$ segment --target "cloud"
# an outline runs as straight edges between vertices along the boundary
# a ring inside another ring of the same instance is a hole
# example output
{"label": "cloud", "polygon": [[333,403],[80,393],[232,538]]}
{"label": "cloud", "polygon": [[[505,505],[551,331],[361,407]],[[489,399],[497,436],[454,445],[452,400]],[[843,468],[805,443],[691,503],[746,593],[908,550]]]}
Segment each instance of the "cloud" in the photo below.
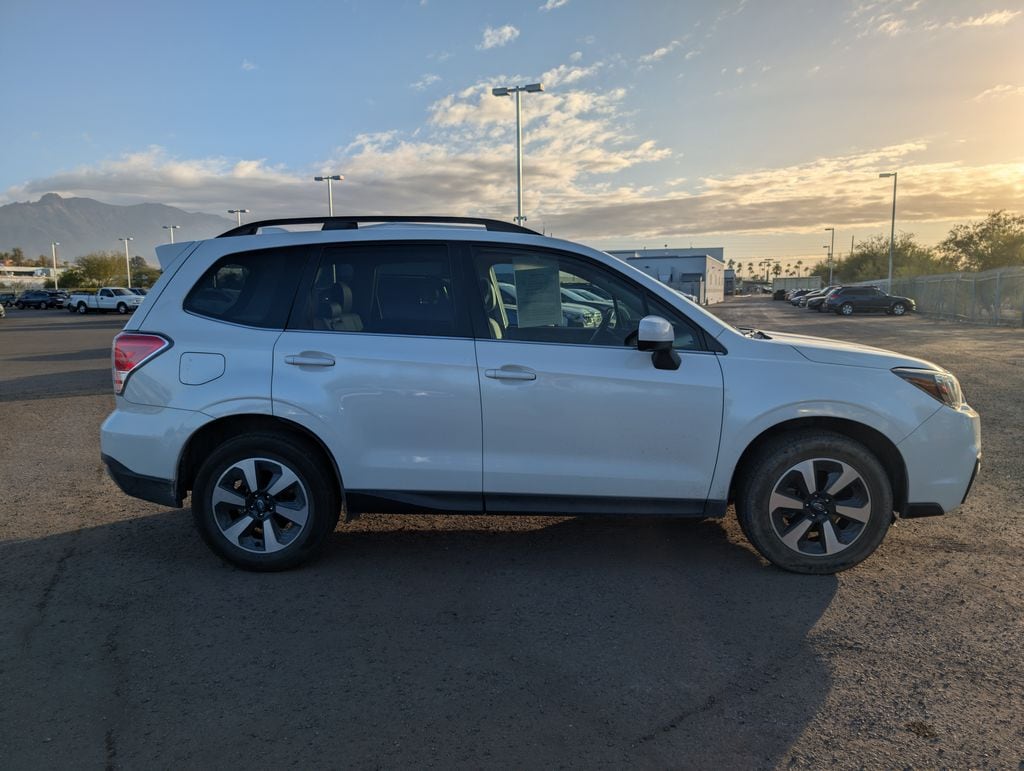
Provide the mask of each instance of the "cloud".
{"label": "cloud", "polygon": [[479,50],[487,50],[496,47],[502,47],[515,40],[520,34],[520,30],[512,25],[505,25],[498,28],[487,27],[484,31],[482,41],[475,47]]}
{"label": "cloud", "polygon": [[545,12],[550,11],[568,4],[569,0],[548,0],[541,6],[539,6],[539,10]]}
{"label": "cloud", "polygon": [[440,81],[441,79],[437,74],[427,73],[418,80],[410,84],[410,88],[421,91]]}
{"label": "cloud", "polygon": [[1023,12],[1019,10],[1014,11],[1006,10],[1002,10],[964,19],[954,19],[943,25],[947,28],[954,29],[985,27],[995,26],[999,27],[1007,25]]}
{"label": "cloud", "polygon": [[545,72],[539,80],[547,87],[552,87],[571,84],[595,74],[604,66],[603,62],[598,62],[588,67],[563,64]]}
{"label": "cloud", "polygon": [[[921,160],[928,146],[920,141],[807,160],[802,163],[689,179],[680,175],[679,154],[633,131],[624,89],[600,90],[581,88],[582,76],[557,91],[529,95],[523,105],[525,153],[524,194],[529,224],[597,245],[706,234],[815,233],[823,226],[879,227],[888,220],[891,188],[876,178],[879,171],[900,168],[899,223],[910,230],[914,223],[961,221],[1001,208],[1024,210],[1024,157],[974,166],[957,160],[930,164]],[[180,158],[157,146],[106,161],[60,172],[7,190],[0,201],[35,199],[46,192],[89,197],[116,204],[164,202],[187,210],[220,213],[242,205],[258,217],[309,215],[323,211],[323,192],[310,178],[328,168],[347,176],[334,190],[337,210],[364,213],[436,213],[511,219],[515,200],[513,100],[491,97],[489,86],[501,79],[490,78],[434,100],[416,131],[389,131],[362,135],[300,168],[286,167],[265,158]],[[663,178],[661,185],[628,183],[624,174],[644,168],[644,179]],[[566,78],[580,69],[565,65],[554,70]]]}
{"label": "cloud", "polygon": [[980,93],[970,101],[981,102],[1016,96],[1024,96],[1024,85],[999,84],[988,89]]}
{"label": "cloud", "polygon": [[246,58],[245,57],[242,61],[240,66],[243,71],[253,71],[258,69],[258,65]]}
{"label": "cloud", "polygon": [[639,57],[638,62],[642,64],[649,64],[661,59],[681,45],[681,40],[673,40],[668,44],[658,48],[648,54]]}

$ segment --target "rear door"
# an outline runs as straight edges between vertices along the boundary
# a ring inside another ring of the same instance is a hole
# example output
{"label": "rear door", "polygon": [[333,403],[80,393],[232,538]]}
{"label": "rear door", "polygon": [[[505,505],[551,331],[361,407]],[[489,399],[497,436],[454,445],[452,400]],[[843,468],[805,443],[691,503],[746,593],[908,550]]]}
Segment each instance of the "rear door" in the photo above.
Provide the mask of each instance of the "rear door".
{"label": "rear door", "polygon": [[350,511],[480,510],[482,461],[480,399],[474,344],[456,268],[447,243],[434,241],[327,245],[321,249],[301,287],[292,317],[274,349],[273,413],[306,426],[325,442],[337,460]]}

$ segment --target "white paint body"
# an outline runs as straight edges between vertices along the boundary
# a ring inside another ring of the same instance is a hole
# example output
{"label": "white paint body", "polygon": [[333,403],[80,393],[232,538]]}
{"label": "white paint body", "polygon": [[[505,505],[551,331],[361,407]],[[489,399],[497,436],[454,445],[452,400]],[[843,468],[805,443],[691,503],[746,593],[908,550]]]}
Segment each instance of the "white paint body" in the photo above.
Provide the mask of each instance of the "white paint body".
{"label": "white paint body", "polygon": [[[380,240],[379,229],[261,234],[175,244],[160,255],[166,271],[125,330],[161,333],[174,341],[172,347],[134,372],[102,429],[102,451],[139,475],[175,482],[184,446],[197,429],[219,418],[237,415],[268,415],[299,425],[318,437],[333,457],[345,489],[726,501],[740,455],[761,433],[781,423],[815,416],[847,419],[875,429],[900,450],[908,475],[908,501],[935,503],[948,512],[961,504],[980,450],[979,416],[968,406],[952,410],[890,372],[893,367],[940,368],[901,354],[835,341],[775,334],[768,340],[747,337],[634,267],[594,249],[550,238],[465,228],[388,227],[386,239],[488,242],[568,251],[614,270],[686,316],[724,346],[726,353],[682,351],[679,370],[655,370],[649,354],[631,348],[323,331],[254,329],[200,317],[181,310],[185,295],[212,263],[225,254],[267,247]],[[288,364],[288,356],[330,357],[332,366]],[[531,380],[494,377],[495,371],[533,373]]]}

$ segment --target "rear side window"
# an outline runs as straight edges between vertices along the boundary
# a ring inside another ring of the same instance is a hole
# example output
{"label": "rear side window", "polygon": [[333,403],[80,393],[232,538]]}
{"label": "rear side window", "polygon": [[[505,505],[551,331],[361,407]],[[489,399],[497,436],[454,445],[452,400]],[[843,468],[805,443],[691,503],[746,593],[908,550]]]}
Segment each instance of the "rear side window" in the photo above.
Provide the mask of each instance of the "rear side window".
{"label": "rear side window", "polygon": [[324,331],[433,336],[468,336],[465,326],[461,321],[453,287],[451,260],[447,244],[390,243],[365,245],[357,244],[324,248],[307,301],[306,311],[291,325]]}
{"label": "rear side window", "polygon": [[284,329],[308,250],[303,247],[296,249],[273,249],[234,254],[220,259],[209,268],[188,294],[184,303],[185,310],[199,315],[242,325],[265,328]]}

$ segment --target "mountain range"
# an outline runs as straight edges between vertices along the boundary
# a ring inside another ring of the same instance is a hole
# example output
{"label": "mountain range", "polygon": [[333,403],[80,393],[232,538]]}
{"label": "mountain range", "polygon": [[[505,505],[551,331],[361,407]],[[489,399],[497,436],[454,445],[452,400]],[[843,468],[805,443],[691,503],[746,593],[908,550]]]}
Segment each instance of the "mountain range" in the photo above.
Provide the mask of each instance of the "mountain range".
{"label": "mountain range", "polygon": [[20,246],[26,257],[51,256],[51,241],[59,241],[58,260],[73,262],[76,257],[99,251],[122,251],[125,245],[117,240],[125,235],[133,238],[129,245],[130,254],[141,256],[153,265],[157,264],[153,247],[170,241],[169,230],[163,229],[164,225],[180,225],[174,232],[176,241],[193,240],[212,237],[234,226],[235,220],[212,215],[187,212],[172,206],[154,203],[120,206],[80,197],[64,198],[54,193],[47,193],[35,202],[19,202],[0,206],[0,251],[7,251]]}

